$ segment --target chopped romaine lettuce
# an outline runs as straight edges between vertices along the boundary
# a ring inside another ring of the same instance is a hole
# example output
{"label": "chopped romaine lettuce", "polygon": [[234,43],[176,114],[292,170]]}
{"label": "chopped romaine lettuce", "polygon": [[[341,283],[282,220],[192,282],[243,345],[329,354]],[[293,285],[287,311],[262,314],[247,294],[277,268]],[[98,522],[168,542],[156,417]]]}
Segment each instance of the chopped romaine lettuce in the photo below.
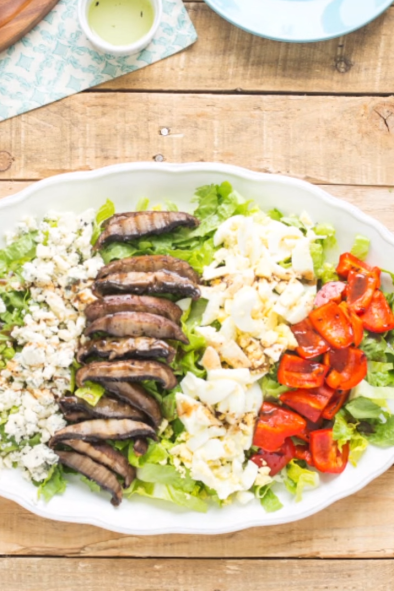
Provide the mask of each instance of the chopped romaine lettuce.
{"label": "chopped romaine lettuce", "polygon": [[369,442],[379,447],[389,447],[394,445],[394,416],[390,414],[385,422],[375,423],[373,426],[373,433],[366,435]]}
{"label": "chopped romaine lettuce", "polygon": [[115,205],[111,200],[107,199],[106,203],[100,207],[95,218],[91,243],[93,245],[95,244],[102,230],[102,223],[107,219],[111,217],[115,214]]}
{"label": "chopped romaine lettuce", "polygon": [[104,394],[105,392],[105,388],[98,384],[93,382],[87,381],[82,388],[78,388],[75,392],[75,396],[79,397],[87,402],[92,406],[95,406]]}
{"label": "chopped romaine lettuce", "polygon": [[359,420],[378,419],[382,416],[382,408],[377,404],[371,400],[365,397],[358,397],[348,403],[345,408],[354,418]]}
{"label": "chopped romaine lettuce", "polygon": [[134,442],[130,442],[128,450],[128,460],[131,465],[138,468],[142,466],[147,463],[152,464],[159,464],[167,461],[169,455],[162,443],[157,443],[149,440],[149,446],[147,452],[142,456],[137,456],[134,451]]}
{"label": "chopped romaine lettuce", "polygon": [[334,227],[330,224],[321,224],[323,223],[315,225],[314,230],[315,234],[321,237],[322,243],[325,248],[331,248],[335,246],[337,242],[336,239],[336,231]]}
{"label": "chopped romaine lettuce", "polygon": [[34,259],[36,255],[36,250],[37,242],[36,244],[37,231],[29,232],[22,235],[11,244],[2,250],[0,250],[0,277],[4,277],[11,271],[16,272],[20,271],[23,264]]}
{"label": "chopped romaine lettuce", "polygon": [[281,221],[283,217],[283,214],[276,208],[273,209],[268,211],[267,214],[269,217],[275,221]]}
{"label": "chopped romaine lettuce", "polygon": [[362,235],[357,234],[350,252],[359,259],[363,261],[367,258],[370,246],[370,239]]}
{"label": "chopped romaine lettuce", "polygon": [[274,512],[280,510],[283,506],[283,505],[277,496],[272,490],[270,485],[266,485],[262,487],[257,487],[255,490],[255,496],[259,499],[261,504],[267,513]]}
{"label": "chopped romaine lettuce", "polygon": [[81,476],[80,480],[89,487],[89,489],[93,492],[99,492],[101,491],[101,487],[94,481],[84,476]]}
{"label": "chopped romaine lettuce", "polygon": [[260,384],[262,390],[265,398],[267,397],[278,398],[281,393],[288,392],[289,388],[280,384],[273,378],[268,374],[261,379]]}
{"label": "chopped romaine lettuce", "polygon": [[302,495],[305,488],[316,488],[319,484],[319,474],[306,468],[302,467],[300,461],[296,460],[291,460],[286,468],[286,476],[285,483],[286,487],[295,497],[296,502],[302,501]]}
{"label": "chopped romaine lettuce", "polygon": [[208,509],[208,505],[200,498],[185,492],[172,486],[159,483],[150,483],[142,482],[137,478],[124,493],[125,496],[129,498],[135,494],[146,497],[168,501],[185,508],[198,512],[205,513]]}
{"label": "chopped romaine lettuce", "polygon": [[54,464],[51,468],[46,479],[39,485],[38,492],[38,498],[43,497],[46,502],[49,502],[55,495],[64,493],[66,489],[67,483],[66,479],[64,478],[62,465],[58,464]]}

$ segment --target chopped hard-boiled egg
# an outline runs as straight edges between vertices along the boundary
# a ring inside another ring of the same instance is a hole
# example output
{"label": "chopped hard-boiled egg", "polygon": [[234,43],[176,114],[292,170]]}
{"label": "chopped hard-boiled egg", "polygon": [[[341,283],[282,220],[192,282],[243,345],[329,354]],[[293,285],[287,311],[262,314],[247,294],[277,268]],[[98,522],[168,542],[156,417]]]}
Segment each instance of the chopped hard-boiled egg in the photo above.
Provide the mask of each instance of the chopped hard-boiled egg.
{"label": "chopped hard-boiled egg", "polygon": [[207,380],[201,379],[189,372],[180,384],[182,391],[176,394],[177,413],[186,430],[182,437],[183,441],[170,450],[173,457],[190,470],[193,478],[204,483],[216,491],[220,499],[224,500],[234,493],[249,491],[258,476],[258,468],[253,462],[246,460],[245,451],[251,448],[255,421],[262,402],[262,390],[248,369],[209,369]]}
{"label": "chopped hard-boiled egg", "polygon": [[[306,234],[298,228],[271,219],[260,213],[249,217],[238,215],[228,219],[219,227],[214,237],[214,244],[220,247],[211,264],[204,269],[203,278],[208,284],[202,288],[202,296],[208,300],[199,331],[204,335],[211,350],[204,361],[207,370],[213,362],[216,368],[219,361],[232,368],[243,368],[266,373],[272,364],[277,362],[285,349],[296,349],[297,343],[288,325],[299,322],[311,311],[316,293],[316,284],[310,247],[316,236],[312,229],[313,223],[307,214],[303,214],[308,229]],[[219,329],[211,326],[216,320],[222,325]],[[214,357],[212,349],[219,355]]]}

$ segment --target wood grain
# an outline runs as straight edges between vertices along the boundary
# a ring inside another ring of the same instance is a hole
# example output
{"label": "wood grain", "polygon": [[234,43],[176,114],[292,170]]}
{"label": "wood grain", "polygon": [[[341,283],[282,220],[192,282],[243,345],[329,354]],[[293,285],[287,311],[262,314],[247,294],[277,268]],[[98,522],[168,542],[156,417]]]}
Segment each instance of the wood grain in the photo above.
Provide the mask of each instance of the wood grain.
{"label": "wood grain", "polygon": [[0,52],[11,46],[28,32],[46,16],[59,0],[1,0],[0,9]]}
{"label": "wood grain", "polygon": [[169,558],[173,557],[226,558],[277,558],[294,557],[311,558],[394,558],[394,468],[355,495],[340,501],[320,513],[298,522],[274,527],[256,528],[235,533],[217,536],[190,536],[184,535],[150,536],[126,536],[89,526],[56,522],[39,518],[7,500],[0,499],[0,555],[16,555],[102,557],[134,557]]}
{"label": "wood grain", "polygon": [[108,589],[112,591],[123,591],[130,589],[141,591],[241,591],[255,591],[260,588],[269,591],[277,591],[285,584],[287,591],[302,591],[306,589],[316,591],[338,590],[347,591],[390,591],[394,572],[393,560],[358,561],[336,560],[323,562],[311,560],[300,561],[290,560],[274,561],[253,560],[191,560],[187,561],[175,560],[74,560],[58,559],[50,560],[27,558],[19,559],[7,558],[0,560],[0,578],[3,588],[7,591],[36,591],[41,588],[47,591],[80,591],[94,591]]}
{"label": "wood grain", "polygon": [[[0,127],[0,152],[5,164],[0,169],[0,180],[38,179],[66,171],[93,169],[105,165],[120,162],[160,159],[171,162],[212,161],[232,163],[262,171],[280,173],[307,179],[324,184],[394,185],[394,169],[392,165],[394,152],[394,98],[293,96],[229,96],[135,93],[89,93],[74,96],[62,101],[4,122]],[[170,129],[169,135],[160,135],[163,128]]]}
{"label": "wood grain", "polygon": [[253,36],[232,25],[218,16],[204,3],[187,3],[187,8],[198,33],[198,41],[191,47],[168,59],[104,84],[100,88],[108,90],[141,90],[238,92],[296,92],[342,94],[367,93],[393,93],[394,53],[394,7],[388,10],[379,18],[360,30],[342,38],[319,43],[297,44],[281,43]]}

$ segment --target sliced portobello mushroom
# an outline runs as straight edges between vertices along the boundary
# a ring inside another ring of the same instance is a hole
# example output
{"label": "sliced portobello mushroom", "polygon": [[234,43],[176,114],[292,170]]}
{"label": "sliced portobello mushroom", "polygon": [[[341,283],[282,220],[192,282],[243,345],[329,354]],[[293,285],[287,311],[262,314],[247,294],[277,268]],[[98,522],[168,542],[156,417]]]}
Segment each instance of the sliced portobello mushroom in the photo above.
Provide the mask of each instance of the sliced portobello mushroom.
{"label": "sliced portobello mushroom", "polygon": [[123,497],[122,488],[114,473],[109,470],[89,457],[76,452],[60,451],[55,450],[60,462],[69,467],[97,483],[101,488],[111,493],[112,497],[111,503],[115,506],[120,505]]}
{"label": "sliced portobello mushroom", "polygon": [[144,413],[124,402],[103,396],[94,407],[82,399],[75,396],[64,396],[59,401],[59,405],[64,414],[75,413],[81,413],[91,419],[95,418],[108,419],[129,419],[146,422],[147,417]]}
{"label": "sliced portobello mushroom", "polygon": [[170,363],[174,360],[176,354],[176,350],[163,340],[147,337],[139,337],[135,338],[132,337],[128,338],[110,338],[90,340],[80,347],[77,354],[77,359],[79,363],[84,363],[91,355],[111,360],[132,358],[143,359],[152,359],[163,358]]}
{"label": "sliced portobello mushroom", "polygon": [[101,440],[118,440],[148,437],[156,440],[156,434],[152,427],[145,423],[128,419],[117,420],[115,419],[97,419],[85,421],[74,425],[69,425],[56,432],[49,442],[49,446],[53,448],[59,443],[65,440],[79,439],[84,441],[93,442]]}
{"label": "sliced portobello mushroom", "polygon": [[[128,488],[136,477],[136,472],[134,467],[130,465],[126,458],[117,450],[105,442],[93,443],[89,443],[82,440],[63,440],[62,443],[70,447],[76,451],[89,457],[93,460],[107,467],[124,478],[124,488]],[[138,441],[144,442],[147,440],[139,439]]]}
{"label": "sliced portobello mushroom", "polygon": [[63,411],[64,418],[65,418],[67,422],[74,423],[82,421],[91,419],[91,417],[88,413],[84,412],[65,412]]}
{"label": "sliced portobello mushroom", "polygon": [[199,287],[191,280],[170,271],[157,271],[152,273],[136,272],[112,273],[103,278],[96,280],[94,284],[93,293],[98,297],[109,294],[125,293],[156,295],[167,294],[174,294],[183,297],[190,297],[197,300],[201,294]]}
{"label": "sliced portobello mushroom", "polygon": [[130,294],[119,294],[117,295],[111,295],[95,301],[87,306],[84,312],[89,322],[91,322],[101,317],[120,312],[146,312],[167,318],[179,325],[183,313],[180,307],[168,300],[149,296],[141,296]]}
{"label": "sliced portobello mushroom", "polygon": [[165,364],[155,361],[129,360],[124,361],[106,362],[94,362],[78,370],[76,376],[78,387],[82,387],[86,381],[91,381],[101,383],[104,381],[123,381],[128,382],[148,380],[153,380],[159,382],[165,389],[173,389],[177,384],[177,380],[172,370]]}
{"label": "sliced portobello mushroom", "polygon": [[134,451],[137,456],[143,456],[147,452],[149,445],[146,439],[136,439],[133,447]]}
{"label": "sliced portobello mushroom", "polygon": [[121,214],[116,214],[106,221],[104,230],[99,237],[94,247],[98,249],[109,243],[114,241],[123,242],[131,241],[145,236],[158,235],[165,233],[169,233],[179,227],[184,227],[195,228],[201,223],[198,219],[188,213],[178,212],[143,211],[141,212],[133,212]]}
{"label": "sliced portobello mushroom", "polygon": [[105,316],[94,321],[85,329],[84,333],[87,337],[98,332],[103,332],[116,337],[131,337],[136,338],[141,337],[145,337],[157,339],[169,339],[181,341],[183,343],[188,344],[189,340],[178,325],[166,318],[149,313],[137,312],[120,312],[115,314]]}
{"label": "sliced portobello mushroom", "polygon": [[141,272],[150,273],[158,271],[170,271],[188,279],[194,283],[199,283],[199,276],[187,262],[178,258],[166,255],[147,255],[132,257],[116,260],[101,268],[98,273],[97,280],[114,273],[118,273]]}
{"label": "sliced portobello mushroom", "polygon": [[162,421],[162,414],[160,405],[155,398],[148,393],[142,385],[134,383],[124,382],[117,382],[105,380],[101,380],[101,383],[105,390],[117,398],[137,408],[147,415],[157,429]]}

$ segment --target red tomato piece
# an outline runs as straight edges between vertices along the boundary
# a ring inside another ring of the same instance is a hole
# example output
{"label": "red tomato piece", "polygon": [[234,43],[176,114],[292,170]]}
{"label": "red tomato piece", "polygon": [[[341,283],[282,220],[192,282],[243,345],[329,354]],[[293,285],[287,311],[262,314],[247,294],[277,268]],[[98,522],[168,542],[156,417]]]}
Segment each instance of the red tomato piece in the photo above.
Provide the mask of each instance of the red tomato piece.
{"label": "red tomato piece", "polygon": [[281,402],[282,402],[309,420],[315,423],[318,421],[323,411],[335,393],[336,392],[329,387],[324,385],[317,389],[300,389],[283,393],[280,397]]}
{"label": "red tomato piece", "polygon": [[263,402],[253,439],[253,445],[269,452],[275,452],[282,446],[286,438],[298,435],[306,428],[306,421],[297,414],[291,411],[274,404],[267,402]]}
{"label": "red tomato piece", "polygon": [[336,269],[337,274],[344,278],[347,278],[350,270],[361,271],[372,271],[372,267],[366,263],[362,261],[350,253],[344,253],[340,256],[339,263]]}
{"label": "red tomato piece", "polygon": [[379,279],[375,272],[369,273],[351,270],[348,275],[347,301],[349,308],[358,314],[364,313],[368,308],[371,303],[374,293],[377,288]]}
{"label": "red tomato piece", "polygon": [[394,315],[384,295],[380,290],[376,290],[373,296],[371,304],[365,313],[361,317],[364,328],[372,332],[381,333],[394,329]]}
{"label": "red tomato piece", "polygon": [[316,308],[321,306],[325,304],[330,301],[334,301],[337,303],[339,303],[346,288],[346,284],[340,281],[333,281],[325,284],[323,286],[319,291],[316,296],[314,304]]}
{"label": "red tomato piece", "polygon": [[261,449],[258,453],[253,455],[250,459],[260,467],[268,465],[270,469],[270,476],[273,476],[280,472],[295,456],[295,447],[291,439],[292,438],[287,438],[279,449],[274,452],[269,452]]}
{"label": "red tomato piece", "polygon": [[309,446],[305,445],[296,445],[295,448],[295,458],[297,459],[306,461],[310,466],[314,466],[313,465],[312,455],[309,449]]}
{"label": "red tomato piece", "polygon": [[303,359],[294,355],[284,354],[281,359],[278,372],[278,380],[280,384],[285,385],[291,388],[317,388],[323,385],[325,377],[328,372],[328,367],[314,361]]}
{"label": "red tomato piece", "polygon": [[331,301],[312,311],[309,316],[313,326],[318,333],[333,347],[339,349],[349,347],[353,341],[353,333],[351,323],[341,308],[335,302]]}
{"label": "red tomato piece", "polygon": [[352,326],[353,334],[353,341],[355,346],[358,347],[361,343],[363,339],[364,335],[364,328],[363,323],[360,317],[351,309],[349,307],[346,302],[342,302],[338,305],[344,312],[350,321]]}
{"label": "red tomato piece", "polygon": [[339,390],[335,392],[333,397],[327,405],[322,414],[322,418],[328,420],[332,420],[345,403],[347,401],[350,391],[351,390]]}
{"label": "red tomato piece", "polygon": [[304,320],[291,326],[291,329],[298,343],[297,353],[305,359],[314,358],[326,352],[330,347],[328,343],[315,331],[309,317]]}
{"label": "red tomato piece", "polygon": [[333,473],[337,474],[342,473],[345,469],[348,461],[349,451],[349,445],[345,444],[341,451],[333,436],[333,429],[323,429],[312,432],[310,436],[310,449],[312,456],[313,464],[320,472],[327,473]]}
{"label": "red tomato piece", "polygon": [[332,350],[327,353],[324,360],[331,370],[325,382],[333,389],[350,390],[359,384],[367,376],[367,359],[365,353],[359,349],[349,347],[348,349],[336,351]]}

